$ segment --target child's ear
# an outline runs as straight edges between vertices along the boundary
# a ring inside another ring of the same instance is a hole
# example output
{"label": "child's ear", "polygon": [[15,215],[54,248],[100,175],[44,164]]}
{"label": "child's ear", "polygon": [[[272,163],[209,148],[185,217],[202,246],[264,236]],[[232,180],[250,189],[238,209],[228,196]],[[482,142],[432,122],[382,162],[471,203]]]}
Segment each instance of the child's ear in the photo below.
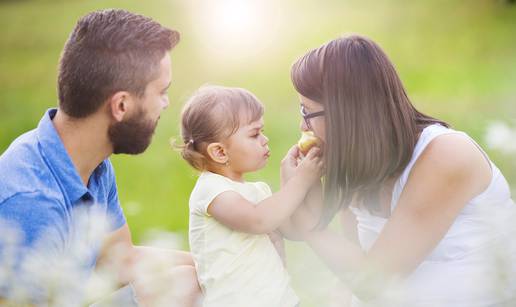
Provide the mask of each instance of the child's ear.
{"label": "child's ear", "polygon": [[226,148],[223,143],[210,143],[207,147],[207,152],[209,156],[214,162],[222,164],[227,164],[225,163],[229,161],[229,159]]}

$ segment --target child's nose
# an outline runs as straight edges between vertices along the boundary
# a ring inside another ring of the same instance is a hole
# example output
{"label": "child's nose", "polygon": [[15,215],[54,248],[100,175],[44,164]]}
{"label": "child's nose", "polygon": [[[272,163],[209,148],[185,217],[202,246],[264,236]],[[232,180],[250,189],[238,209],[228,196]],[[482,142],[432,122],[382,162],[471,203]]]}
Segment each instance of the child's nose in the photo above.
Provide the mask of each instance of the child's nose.
{"label": "child's nose", "polygon": [[167,96],[166,99],[164,99],[163,105],[163,109],[167,109],[170,104],[169,99]]}
{"label": "child's nose", "polygon": [[263,143],[262,141],[263,145],[267,145],[269,141],[269,138],[267,136],[263,135]]}

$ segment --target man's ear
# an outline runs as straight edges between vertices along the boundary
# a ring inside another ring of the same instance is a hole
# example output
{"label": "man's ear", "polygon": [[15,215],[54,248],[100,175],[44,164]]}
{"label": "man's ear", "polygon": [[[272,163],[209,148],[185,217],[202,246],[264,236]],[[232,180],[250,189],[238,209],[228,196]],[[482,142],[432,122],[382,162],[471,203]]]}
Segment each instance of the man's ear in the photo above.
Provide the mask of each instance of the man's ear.
{"label": "man's ear", "polygon": [[128,92],[124,91],[117,92],[108,99],[108,109],[111,115],[115,120],[119,122],[123,120],[124,116],[126,116],[132,105],[132,96]]}
{"label": "man's ear", "polygon": [[220,143],[216,142],[218,143],[210,143],[207,147],[207,152],[210,158],[217,163],[224,164],[226,164],[229,160],[229,158],[227,150],[224,144]]}

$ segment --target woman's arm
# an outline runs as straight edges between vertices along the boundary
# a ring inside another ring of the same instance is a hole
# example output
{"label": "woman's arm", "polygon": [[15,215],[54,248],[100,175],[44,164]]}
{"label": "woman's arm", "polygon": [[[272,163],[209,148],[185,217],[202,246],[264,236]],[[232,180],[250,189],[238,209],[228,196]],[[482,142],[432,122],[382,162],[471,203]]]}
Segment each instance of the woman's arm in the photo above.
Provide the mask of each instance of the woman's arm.
{"label": "woman's arm", "polygon": [[358,246],[359,242],[357,227],[357,222],[356,217],[352,211],[348,208],[345,209],[343,209],[339,212],[340,216],[340,222],[343,235],[349,240],[353,243],[357,244]]}
{"label": "woman's arm", "polygon": [[304,240],[303,234],[298,232],[294,225],[298,219],[300,220],[310,224],[310,230],[316,227],[320,219],[323,205],[322,186],[321,182],[319,180],[311,187],[304,200],[302,205],[298,207],[291,217],[286,220],[279,228],[279,229],[283,236],[289,240],[298,241]]}
{"label": "woman's arm", "polygon": [[[310,188],[303,202],[289,218],[285,220],[279,228],[279,230],[284,237],[290,240],[300,241],[304,240],[303,235],[297,231],[293,224],[296,220],[304,221],[311,225],[309,228],[311,229],[317,225],[321,216],[323,204],[323,197],[321,180],[319,178]],[[294,170],[297,168],[299,161],[305,158],[300,152],[297,144],[290,148],[288,152],[282,161],[281,183],[281,187],[287,184],[287,183],[293,175]]]}
{"label": "woman's arm", "polygon": [[428,145],[414,166],[396,208],[369,252],[365,253],[347,238],[328,230],[312,232],[306,236],[307,242],[335,273],[350,283],[355,290],[361,287],[358,282],[371,283],[370,276],[405,276],[416,268],[441,240],[467,202],[480,193],[488,186],[491,178],[491,170],[484,156],[470,140],[462,136],[449,134],[438,137]]}

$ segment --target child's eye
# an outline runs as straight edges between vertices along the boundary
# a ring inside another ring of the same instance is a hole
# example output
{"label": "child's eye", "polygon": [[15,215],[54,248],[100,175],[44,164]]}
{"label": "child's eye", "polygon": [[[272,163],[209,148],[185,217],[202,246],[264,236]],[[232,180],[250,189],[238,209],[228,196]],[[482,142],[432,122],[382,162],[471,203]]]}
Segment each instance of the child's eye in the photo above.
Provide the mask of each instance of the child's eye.
{"label": "child's eye", "polygon": [[256,133],[251,135],[251,137],[256,138],[257,138],[261,135],[264,135],[264,130],[262,130]]}

